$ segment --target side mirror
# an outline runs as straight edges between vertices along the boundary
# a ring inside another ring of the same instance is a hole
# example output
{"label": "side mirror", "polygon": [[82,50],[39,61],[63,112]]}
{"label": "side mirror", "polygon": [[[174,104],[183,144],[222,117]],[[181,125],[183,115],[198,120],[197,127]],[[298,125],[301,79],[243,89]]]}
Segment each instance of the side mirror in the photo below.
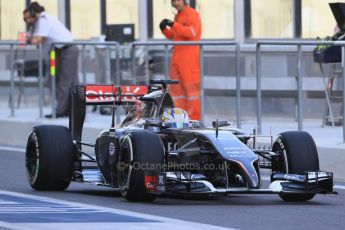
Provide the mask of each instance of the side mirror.
{"label": "side mirror", "polygon": [[227,121],[213,121],[212,124],[213,129],[214,128],[221,127],[230,126],[231,124]]}

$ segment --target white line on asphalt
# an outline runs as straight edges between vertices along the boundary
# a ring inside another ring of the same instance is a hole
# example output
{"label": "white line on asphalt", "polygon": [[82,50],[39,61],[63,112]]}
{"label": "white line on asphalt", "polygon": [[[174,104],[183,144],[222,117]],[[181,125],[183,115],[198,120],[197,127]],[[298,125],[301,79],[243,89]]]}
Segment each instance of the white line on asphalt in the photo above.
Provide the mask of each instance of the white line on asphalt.
{"label": "white line on asphalt", "polygon": [[50,214],[83,214],[100,213],[106,213],[103,211],[88,211],[82,212],[66,211],[68,210],[64,211],[55,212],[53,211],[38,210],[36,211],[0,211],[0,214],[43,214],[41,213]]}
{"label": "white line on asphalt", "polygon": [[217,229],[231,229],[227,228],[193,222],[169,218],[129,211],[117,209],[109,208],[86,204],[66,201],[56,199],[37,196],[13,192],[8,191],[0,190],[0,194],[30,199],[57,204],[83,208],[90,209],[97,211],[101,211],[121,215],[145,219],[149,220],[158,221],[158,223],[127,223],[121,222],[115,223],[94,223],[88,223],[86,227],[84,223],[59,224],[59,223],[54,224],[54,226],[50,224],[34,223],[12,224],[0,221],[0,227],[6,227],[16,229],[43,229],[78,229],[82,230],[95,229],[96,227],[104,229],[114,229],[114,225],[118,229],[127,229],[131,230],[146,229],[153,229],[151,230],[160,229],[170,230],[175,229],[196,229],[200,230]]}
{"label": "white line on asphalt", "polygon": [[14,147],[4,146],[0,146],[0,150],[8,151],[21,152],[25,152],[25,148]]}

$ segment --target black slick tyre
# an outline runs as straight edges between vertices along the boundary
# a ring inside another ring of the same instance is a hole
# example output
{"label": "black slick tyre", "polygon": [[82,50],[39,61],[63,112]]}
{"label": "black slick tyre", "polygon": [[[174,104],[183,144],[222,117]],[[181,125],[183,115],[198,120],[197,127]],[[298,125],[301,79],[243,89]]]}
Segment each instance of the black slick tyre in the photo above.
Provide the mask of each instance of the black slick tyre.
{"label": "black slick tyre", "polygon": [[129,201],[136,202],[149,202],[155,200],[155,195],[147,193],[145,186],[145,170],[141,166],[149,164],[160,164],[164,163],[164,148],[160,138],[157,134],[143,130],[136,131],[133,131],[124,137],[121,143],[118,165],[118,182],[120,191],[123,197]]}
{"label": "black slick tyre", "polygon": [[[283,155],[280,169],[279,169],[282,173],[299,174],[303,174],[307,171],[315,171],[319,170],[319,161],[317,149],[314,141],[310,134],[306,132],[302,131],[290,131],[279,134],[273,145],[273,152],[281,152]],[[284,201],[296,202],[301,201],[307,201],[312,199],[316,194],[299,193],[297,194],[278,194]]]}
{"label": "black slick tyre", "polygon": [[25,157],[26,171],[28,181],[31,187],[37,190],[57,191],[64,190],[69,186],[73,168],[74,160],[74,146],[70,132],[66,127],[53,125],[43,125],[34,127],[28,138]]}

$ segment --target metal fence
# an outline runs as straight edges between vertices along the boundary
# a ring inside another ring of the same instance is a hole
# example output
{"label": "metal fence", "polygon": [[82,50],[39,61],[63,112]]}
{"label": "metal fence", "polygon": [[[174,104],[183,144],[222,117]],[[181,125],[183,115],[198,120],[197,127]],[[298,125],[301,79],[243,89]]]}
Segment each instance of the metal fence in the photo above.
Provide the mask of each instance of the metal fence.
{"label": "metal fence", "polygon": [[11,116],[15,116],[14,96],[15,86],[15,47],[21,47],[21,49],[24,49],[29,46],[32,46],[37,48],[37,57],[39,61],[38,72],[38,91],[39,113],[39,117],[42,118],[43,114],[43,74],[42,49],[42,45],[35,45],[25,44],[15,41],[0,41],[0,46],[9,46],[10,48],[10,89],[9,98],[10,114]]}
{"label": "metal fence", "polygon": [[[258,41],[256,45],[256,78],[257,114],[257,130],[259,134],[261,134],[262,128],[262,100],[261,77],[262,79],[261,59],[263,50],[261,48],[264,46],[297,46],[297,67],[298,71],[297,82],[297,95],[298,101],[297,105],[298,113],[298,129],[303,131],[303,103],[302,66],[303,62],[302,57],[302,47],[305,46],[328,45],[337,45],[342,46],[343,89],[344,93],[345,86],[345,42],[337,41],[329,41],[325,42],[321,41],[316,42],[308,41]],[[204,118],[205,107],[204,78],[204,46],[234,46],[236,54],[236,112],[237,128],[241,127],[241,113],[240,109],[241,101],[240,57],[241,53],[239,44],[234,41],[219,42],[215,41],[210,42],[202,41],[200,42],[136,42],[132,43],[132,58],[134,54],[137,46],[162,46],[164,50],[165,76],[168,79],[169,61],[169,47],[178,45],[183,46],[192,45],[196,45],[200,47],[200,73],[201,77],[200,86],[201,91],[200,93],[202,121]],[[77,45],[82,46],[82,71],[83,79],[86,79],[86,74],[84,50],[86,46],[95,46],[99,45],[106,46],[113,46],[116,50],[116,61],[117,69],[120,69],[119,55],[120,51],[120,44],[116,42],[74,42],[70,43],[55,43],[54,46],[59,45]],[[14,116],[14,102],[13,97],[15,84],[14,81],[14,47],[20,45],[24,45],[17,42],[0,42],[0,46],[10,46],[11,58],[10,106],[11,112],[11,116]],[[39,74],[38,78],[39,100],[39,116],[42,117],[43,111],[43,66],[42,62],[39,62]],[[55,81],[51,81],[52,95],[52,107],[53,117],[55,117]],[[42,46],[38,44],[38,59],[42,61]],[[343,121],[345,121],[345,115],[344,111],[345,105],[345,94],[343,93]],[[345,144],[345,126],[343,123],[343,140]],[[114,82],[117,82],[116,78]]]}
{"label": "metal fence", "polygon": [[165,77],[166,79],[169,78],[169,47],[174,46],[188,46],[192,45],[199,46],[200,52],[199,57],[200,55],[200,99],[201,121],[204,121],[205,111],[205,103],[204,80],[204,46],[235,46],[236,58],[236,115],[237,127],[241,129],[241,120],[240,103],[241,98],[240,75],[240,47],[238,42],[234,41],[212,41],[214,42],[208,41],[209,42],[203,41],[198,42],[135,42],[131,45],[133,46],[132,51],[132,58],[135,51],[135,48],[139,46],[164,46],[164,55]]}
{"label": "metal fence", "polygon": [[309,41],[258,41],[256,45],[256,68],[257,80],[257,125],[258,133],[261,134],[262,130],[262,101],[261,78],[261,56],[262,52],[261,47],[266,45],[283,46],[297,46],[297,64],[298,74],[297,79],[298,107],[297,105],[298,113],[298,130],[303,130],[303,90],[302,79],[303,75],[302,70],[302,66],[303,62],[302,57],[302,47],[305,46],[328,45],[338,45],[342,47],[342,57],[343,79],[343,86],[342,88],[343,92],[343,96],[342,100],[343,104],[343,112],[342,110],[343,118],[343,141],[345,144],[345,127],[344,123],[345,119],[345,112],[344,114],[345,106],[345,46],[345,42],[339,41],[321,41],[317,42]]}

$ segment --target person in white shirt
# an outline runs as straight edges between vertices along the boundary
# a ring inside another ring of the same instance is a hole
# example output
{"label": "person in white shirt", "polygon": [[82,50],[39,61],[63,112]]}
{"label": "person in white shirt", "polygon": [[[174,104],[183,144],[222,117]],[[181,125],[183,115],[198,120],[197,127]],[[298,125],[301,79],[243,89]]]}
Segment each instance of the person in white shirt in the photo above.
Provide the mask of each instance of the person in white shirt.
{"label": "person in white shirt", "polygon": [[[42,44],[45,51],[49,51],[53,48],[51,44],[58,42],[73,42],[73,37],[70,31],[58,20],[54,17],[46,13],[43,7],[36,2],[32,2],[23,12],[24,20],[29,27],[33,27],[33,34],[29,36],[28,43],[35,44]],[[79,51],[77,47],[73,45],[55,45],[56,55],[56,96],[57,102],[56,113],[56,117],[65,117],[69,115],[70,109],[69,93],[71,88],[72,88],[79,83],[78,76],[78,59]],[[51,119],[51,114],[44,116]]]}

